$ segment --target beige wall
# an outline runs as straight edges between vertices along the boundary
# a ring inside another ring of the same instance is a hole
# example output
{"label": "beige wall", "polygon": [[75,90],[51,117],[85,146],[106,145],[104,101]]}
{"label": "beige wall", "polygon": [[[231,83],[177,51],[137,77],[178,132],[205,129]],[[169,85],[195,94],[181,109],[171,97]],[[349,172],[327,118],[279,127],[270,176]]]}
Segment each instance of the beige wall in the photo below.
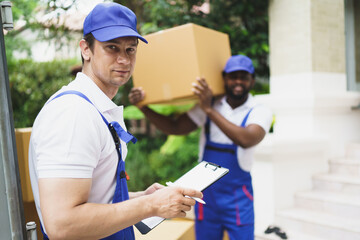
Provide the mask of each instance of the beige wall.
{"label": "beige wall", "polygon": [[299,1],[283,0],[270,0],[269,11],[270,71],[272,76],[302,73],[316,72],[345,73],[345,45],[344,22],[344,0],[303,0]]}
{"label": "beige wall", "polygon": [[310,13],[308,10],[310,7],[310,0],[295,1],[281,0],[270,0],[269,9],[269,34],[270,56],[270,69],[271,75],[277,75],[301,72],[308,72],[311,68],[311,62],[309,62],[311,56],[310,47]]}
{"label": "beige wall", "polygon": [[344,9],[344,0],[311,0],[311,17],[312,63],[312,71],[317,72],[332,72],[343,73],[346,71],[345,62],[345,32]]}

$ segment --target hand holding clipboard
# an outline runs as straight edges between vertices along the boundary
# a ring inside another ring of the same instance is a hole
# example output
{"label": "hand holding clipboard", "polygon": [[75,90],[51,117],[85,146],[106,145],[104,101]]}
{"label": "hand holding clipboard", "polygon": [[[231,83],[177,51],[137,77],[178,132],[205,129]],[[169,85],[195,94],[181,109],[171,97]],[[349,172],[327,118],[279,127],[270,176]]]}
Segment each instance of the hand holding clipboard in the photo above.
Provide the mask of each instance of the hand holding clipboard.
{"label": "hand holding clipboard", "polygon": [[[181,187],[194,189],[199,191],[203,191],[212,184],[224,176],[229,172],[229,169],[225,168],[209,162],[203,161],[197,165],[193,168],[187,172],[173,183],[170,184]],[[142,234],[146,234],[158,225],[165,220],[164,218],[155,216],[156,217],[151,217],[143,220],[134,225]]]}

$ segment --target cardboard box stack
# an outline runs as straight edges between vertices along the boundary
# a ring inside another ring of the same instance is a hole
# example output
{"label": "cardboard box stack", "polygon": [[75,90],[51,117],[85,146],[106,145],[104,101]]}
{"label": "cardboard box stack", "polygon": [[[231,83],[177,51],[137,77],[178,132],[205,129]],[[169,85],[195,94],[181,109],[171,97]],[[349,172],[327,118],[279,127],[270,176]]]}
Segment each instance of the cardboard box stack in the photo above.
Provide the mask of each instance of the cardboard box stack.
{"label": "cardboard box stack", "polygon": [[136,67],[133,75],[133,82],[135,87],[142,87],[146,93],[146,97],[141,104],[162,103],[170,104],[175,103],[183,103],[196,100],[196,98],[192,92],[192,83],[196,82],[196,78],[201,76],[205,77],[213,91],[214,95],[218,95],[224,92],[221,72],[227,60],[231,55],[229,39],[228,35],[217,31],[194,24],[190,23],[144,36],[148,40],[148,44],[140,42],[138,47]]}

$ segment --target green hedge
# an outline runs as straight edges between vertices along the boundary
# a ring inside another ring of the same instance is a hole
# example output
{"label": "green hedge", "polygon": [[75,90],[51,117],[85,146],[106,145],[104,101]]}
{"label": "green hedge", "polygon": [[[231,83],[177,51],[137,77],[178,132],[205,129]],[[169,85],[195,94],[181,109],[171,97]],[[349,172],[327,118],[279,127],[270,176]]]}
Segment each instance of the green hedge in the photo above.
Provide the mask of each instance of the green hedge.
{"label": "green hedge", "polygon": [[14,120],[14,125],[16,128],[31,127],[37,115],[48,98],[64,85],[68,84],[73,78],[71,74],[71,67],[76,64],[76,60],[43,62],[35,62],[28,59],[12,61],[8,64],[9,79]]}
{"label": "green hedge", "polygon": [[196,131],[186,136],[167,136],[159,132],[159,135],[155,137],[151,137],[143,135],[139,136],[135,136],[140,140],[135,144],[129,143],[128,148],[128,154],[126,158],[126,168],[130,178],[128,185],[130,191],[137,191],[144,190],[153,183],[156,182],[163,184],[167,181],[173,181],[180,177],[185,172],[193,167],[197,163],[198,155],[198,145],[199,131]]}

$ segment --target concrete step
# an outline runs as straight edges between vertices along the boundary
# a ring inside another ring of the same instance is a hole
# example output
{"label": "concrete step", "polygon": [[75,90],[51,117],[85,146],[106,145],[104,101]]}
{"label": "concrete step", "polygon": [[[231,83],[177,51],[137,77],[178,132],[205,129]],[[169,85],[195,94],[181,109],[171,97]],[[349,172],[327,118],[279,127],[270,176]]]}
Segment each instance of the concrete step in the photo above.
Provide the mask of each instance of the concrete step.
{"label": "concrete step", "polygon": [[347,143],[346,149],[346,153],[345,157],[350,158],[352,158],[360,160],[360,143],[349,143],[348,145]]}
{"label": "concrete step", "polygon": [[360,217],[360,195],[354,194],[346,194],[337,192],[323,191],[306,191],[302,192],[295,193],[295,207],[297,207],[316,211],[325,212],[339,216],[348,218],[359,219]]}
{"label": "concrete step", "polygon": [[343,217],[336,216],[331,214],[305,209],[299,208],[294,208],[281,211],[276,215],[276,223],[281,226],[283,226],[282,229],[302,233],[311,236],[321,238],[328,240],[360,240],[360,217],[356,220]]}
{"label": "concrete step", "polygon": [[337,158],[329,160],[329,172],[333,174],[345,175],[349,175],[360,176],[360,159],[350,158],[352,159],[347,158],[343,157],[345,158]]}
{"label": "concrete step", "polygon": [[355,194],[359,194],[360,196],[360,176],[347,175],[339,174],[323,173],[319,173],[321,174],[315,174],[312,178],[313,182],[313,186],[315,190],[331,191],[346,193]]}

